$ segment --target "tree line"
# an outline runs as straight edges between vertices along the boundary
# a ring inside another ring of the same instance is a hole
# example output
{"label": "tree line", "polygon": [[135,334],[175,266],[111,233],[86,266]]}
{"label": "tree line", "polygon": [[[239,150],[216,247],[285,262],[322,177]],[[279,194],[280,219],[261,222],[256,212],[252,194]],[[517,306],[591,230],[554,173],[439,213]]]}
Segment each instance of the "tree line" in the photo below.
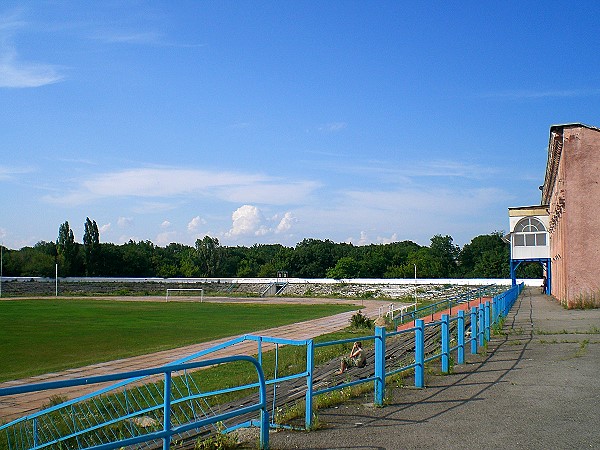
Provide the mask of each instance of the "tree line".
{"label": "tree line", "polygon": [[[34,276],[53,277],[58,264],[58,276],[153,277],[275,277],[280,272],[286,272],[288,277],[313,278],[414,278],[416,269],[418,278],[506,278],[510,277],[509,262],[509,244],[503,241],[501,231],[475,237],[461,248],[455,245],[451,236],[438,234],[430,238],[430,246],[421,246],[409,240],[384,244],[356,245],[309,238],[303,240],[294,247],[287,247],[280,244],[256,244],[249,247],[239,246],[229,247],[220,245],[218,239],[208,236],[196,240],[194,246],[172,243],[164,247],[156,246],[150,241],[130,241],[121,245],[101,242],[96,222],[86,218],[82,243],[77,242],[68,221],[60,225],[56,242],[40,241],[32,247],[24,247],[18,250],[4,249],[3,268],[4,276]],[[540,265],[520,265],[518,277],[542,278]]]}

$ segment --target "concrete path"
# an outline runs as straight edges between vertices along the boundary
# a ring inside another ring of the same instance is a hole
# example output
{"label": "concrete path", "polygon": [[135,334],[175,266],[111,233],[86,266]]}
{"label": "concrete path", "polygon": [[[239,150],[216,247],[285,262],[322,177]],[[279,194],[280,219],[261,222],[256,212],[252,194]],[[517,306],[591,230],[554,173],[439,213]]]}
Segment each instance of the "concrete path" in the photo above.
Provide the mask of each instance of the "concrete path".
{"label": "concrete path", "polygon": [[[123,372],[160,366],[225,342],[238,336],[230,337],[166,351],[102,363],[29,378],[0,383],[0,388],[19,385],[88,377],[105,374]],[[33,413],[48,404],[51,396],[56,395],[66,396],[71,399],[98,390],[98,385],[0,397],[0,424]],[[349,325],[349,320],[356,310],[328,317],[260,331],[252,334],[297,340],[304,340],[345,328]],[[242,298],[236,299],[210,298],[203,301],[219,301],[253,303],[301,303],[305,304],[328,303],[347,304],[354,305],[369,317],[377,317],[381,308],[385,313],[390,301],[367,300],[315,299],[293,298]],[[252,355],[257,353],[256,343],[246,342],[233,347],[229,347],[213,354],[212,357],[219,357],[244,354]],[[145,297],[139,298],[125,297],[118,299],[113,297],[112,300],[131,301],[164,301],[164,298]],[[269,345],[263,345],[264,351],[269,349]]]}
{"label": "concrete path", "polygon": [[[550,297],[540,294],[537,288],[528,288],[520,296],[506,320],[503,334],[493,336],[484,355],[468,356],[468,364],[455,366],[452,374],[445,376],[428,373],[425,389],[410,388],[414,380],[407,377],[404,388],[387,386],[387,405],[382,408],[373,408],[372,395],[317,413],[321,429],[311,432],[296,432],[282,431],[271,434],[271,448],[275,450],[294,449],[357,449],[366,450],[434,448],[439,449],[470,449],[493,448],[528,449],[571,449],[600,448],[600,310],[566,310]],[[439,364],[431,367],[439,371]]]}

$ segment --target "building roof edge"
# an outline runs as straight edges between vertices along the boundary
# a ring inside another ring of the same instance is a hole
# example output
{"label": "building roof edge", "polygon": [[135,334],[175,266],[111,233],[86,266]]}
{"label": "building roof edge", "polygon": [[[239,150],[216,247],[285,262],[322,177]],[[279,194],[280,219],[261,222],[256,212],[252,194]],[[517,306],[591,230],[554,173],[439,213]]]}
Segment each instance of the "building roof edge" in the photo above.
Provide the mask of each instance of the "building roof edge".
{"label": "building roof edge", "polygon": [[600,128],[588,125],[579,122],[575,122],[573,123],[555,124],[550,126],[550,130],[551,132],[555,129],[559,128],[563,128],[577,126],[583,127],[600,132]]}

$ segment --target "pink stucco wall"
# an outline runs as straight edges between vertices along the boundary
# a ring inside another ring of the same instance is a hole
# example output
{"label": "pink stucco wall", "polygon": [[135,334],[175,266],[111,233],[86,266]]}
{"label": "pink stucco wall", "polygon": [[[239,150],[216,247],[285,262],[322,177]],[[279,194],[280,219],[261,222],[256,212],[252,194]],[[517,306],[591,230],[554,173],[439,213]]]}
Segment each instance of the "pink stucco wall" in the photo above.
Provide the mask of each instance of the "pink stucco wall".
{"label": "pink stucco wall", "polygon": [[552,264],[552,294],[565,304],[571,306],[578,301],[587,300],[600,301],[600,131],[578,125],[570,125],[562,128],[554,139],[562,139],[562,150],[549,201],[549,208],[551,228],[550,241]]}

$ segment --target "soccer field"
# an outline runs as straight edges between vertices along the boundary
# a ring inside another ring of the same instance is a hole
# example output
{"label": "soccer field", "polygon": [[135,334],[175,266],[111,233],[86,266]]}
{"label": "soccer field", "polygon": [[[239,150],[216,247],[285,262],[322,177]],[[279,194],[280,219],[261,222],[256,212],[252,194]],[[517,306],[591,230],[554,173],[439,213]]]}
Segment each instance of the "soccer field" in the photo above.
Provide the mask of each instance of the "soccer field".
{"label": "soccer field", "polygon": [[188,345],[331,315],[358,308],[351,305],[329,304],[268,304],[238,303],[119,301],[80,299],[41,299],[37,300],[4,300],[0,304],[0,382],[106,361],[149,353]]}

